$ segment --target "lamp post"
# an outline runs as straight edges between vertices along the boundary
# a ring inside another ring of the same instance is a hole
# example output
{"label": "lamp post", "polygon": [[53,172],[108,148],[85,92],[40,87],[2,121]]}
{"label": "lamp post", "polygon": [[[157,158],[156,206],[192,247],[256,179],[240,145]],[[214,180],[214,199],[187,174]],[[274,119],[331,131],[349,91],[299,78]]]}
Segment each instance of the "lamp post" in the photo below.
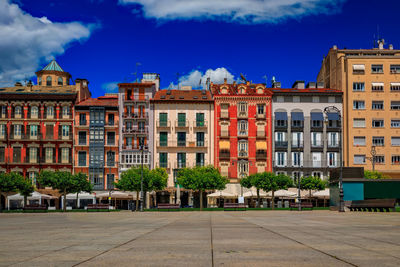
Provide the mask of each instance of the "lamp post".
{"label": "lamp post", "polygon": [[340,110],[337,107],[333,106],[329,106],[324,109],[324,113],[326,114],[326,119],[325,121],[328,126],[329,120],[329,114],[335,114],[335,112],[338,116],[339,127],[339,156],[340,160],[339,165],[340,169],[339,182],[339,212],[344,212],[344,203],[343,196],[344,198],[343,185],[343,170],[342,149],[342,119]]}
{"label": "lamp post", "polygon": [[[109,178],[110,180],[112,176],[111,164],[114,160],[114,158],[112,154],[112,150],[110,147],[109,154],[108,152],[109,157],[107,157],[108,161],[109,171],[109,176],[107,180],[109,186],[107,186],[109,191],[109,206],[111,206],[111,194],[113,190],[113,186],[110,185],[113,185],[109,182]],[[113,206],[116,206],[116,202],[115,205]]]}
{"label": "lamp post", "polygon": [[376,147],[374,144],[371,148],[370,155],[371,153],[371,157],[365,157],[372,162],[372,170],[375,171],[376,155],[377,151],[376,153]]}
{"label": "lamp post", "polygon": [[140,211],[143,212],[144,207],[143,203],[144,199],[143,193],[143,168],[144,150],[144,139],[142,138],[140,138],[140,142],[141,158],[141,183],[140,200]]}

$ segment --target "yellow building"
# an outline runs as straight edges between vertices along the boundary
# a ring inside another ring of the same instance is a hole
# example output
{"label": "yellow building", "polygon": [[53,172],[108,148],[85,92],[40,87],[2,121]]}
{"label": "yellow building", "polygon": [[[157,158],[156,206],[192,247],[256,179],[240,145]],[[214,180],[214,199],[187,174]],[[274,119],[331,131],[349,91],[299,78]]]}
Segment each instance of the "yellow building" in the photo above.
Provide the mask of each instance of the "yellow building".
{"label": "yellow building", "polygon": [[375,169],[393,177],[400,177],[400,50],[394,50],[392,44],[385,50],[383,40],[378,42],[378,48],[353,50],[349,49],[339,49],[335,46],[329,50],[328,54],[324,59],[316,81],[324,83],[326,88],[335,88],[343,91],[343,146],[344,152],[343,156],[344,166],[355,167],[363,167],[367,170],[372,170],[373,166],[372,162],[373,154],[371,150],[375,149]]}

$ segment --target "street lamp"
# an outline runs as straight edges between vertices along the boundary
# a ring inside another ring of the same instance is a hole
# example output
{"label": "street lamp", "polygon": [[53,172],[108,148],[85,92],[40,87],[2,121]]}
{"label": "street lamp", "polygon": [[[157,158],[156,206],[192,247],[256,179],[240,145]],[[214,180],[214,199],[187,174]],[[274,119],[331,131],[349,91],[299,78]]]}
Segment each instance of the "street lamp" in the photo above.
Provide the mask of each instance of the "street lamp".
{"label": "street lamp", "polygon": [[375,171],[376,155],[377,151],[376,153],[376,147],[374,144],[371,148],[370,155],[371,153],[371,157],[365,157],[372,162],[372,170]]}
{"label": "street lamp", "polygon": [[333,106],[329,106],[324,109],[324,113],[326,114],[326,124],[330,123],[329,122],[329,115],[331,114],[335,114],[335,112],[338,116],[339,127],[339,152],[340,160],[339,164],[340,169],[339,182],[339,212],[344,212],[344,203],[343,196],[344,198],[343,185],[343,170],[342,149],[342,119],[340,110],[337,107]]}
{"label": "street lamp", "polygon": [[143,205],[144,198],[143,193],[143,169],[144,151],[144,138],[140,138],[139,140],[140,144],[139,144],[141,152],[141,183],[140,200],[140,210],[142,213],[144,208]]}

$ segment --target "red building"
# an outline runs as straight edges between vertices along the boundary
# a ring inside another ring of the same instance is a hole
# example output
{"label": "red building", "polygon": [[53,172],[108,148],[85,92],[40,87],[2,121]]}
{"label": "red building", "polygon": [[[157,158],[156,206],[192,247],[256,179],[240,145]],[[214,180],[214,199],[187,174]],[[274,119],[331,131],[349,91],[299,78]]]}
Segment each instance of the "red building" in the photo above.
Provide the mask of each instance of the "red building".
{"label": "red building", "polygon": [[267,89],[264,84],[252,84],[248,82],[245,84],[227,84],[225,80],[225,84],[215,84],[211,83],[211,90],[214,96],[215,124],[214,130],[215,132],[215,166],[220,169],[222,175],[227,176],[231,182],[237,182],[245,176],[259,172],[272,171],[272,146],[271,123],[271,108],[272,94],[271,90]]}

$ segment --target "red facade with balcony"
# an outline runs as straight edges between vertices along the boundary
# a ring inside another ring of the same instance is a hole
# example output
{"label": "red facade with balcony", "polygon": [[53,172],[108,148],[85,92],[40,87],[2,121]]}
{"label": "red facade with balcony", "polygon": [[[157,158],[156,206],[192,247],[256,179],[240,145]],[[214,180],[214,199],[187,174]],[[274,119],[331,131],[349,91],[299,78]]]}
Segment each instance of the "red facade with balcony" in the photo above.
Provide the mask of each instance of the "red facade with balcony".
{"label": "red facade with balcony", "polygon": [[271,113],[272,91],[263,84],[252,84],[248,82],[245,84],[225,84],[211,84],[211,90],[214,96],[215,114],[215,136],[215,166],[220,170],[222,175],[227,176],[231,182],[237,182],[245,176],[259,172],[272,171],[272,121]]}

